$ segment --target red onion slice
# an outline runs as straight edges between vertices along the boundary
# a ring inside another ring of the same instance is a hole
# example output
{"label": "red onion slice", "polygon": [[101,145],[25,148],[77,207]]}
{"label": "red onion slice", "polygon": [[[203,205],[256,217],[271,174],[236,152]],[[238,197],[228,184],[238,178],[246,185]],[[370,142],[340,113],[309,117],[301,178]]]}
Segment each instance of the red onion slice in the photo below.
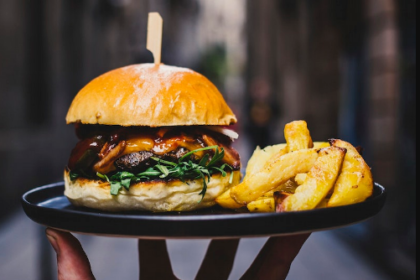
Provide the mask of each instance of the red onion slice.
{"label": "red onion slice", "polygon": [[235,140],[239,138],[239,134],[236,132],[230,129],[218,126],[206,126],[207,129],[214,131],[227,136],[231,138],[231,139],[235,139]]}

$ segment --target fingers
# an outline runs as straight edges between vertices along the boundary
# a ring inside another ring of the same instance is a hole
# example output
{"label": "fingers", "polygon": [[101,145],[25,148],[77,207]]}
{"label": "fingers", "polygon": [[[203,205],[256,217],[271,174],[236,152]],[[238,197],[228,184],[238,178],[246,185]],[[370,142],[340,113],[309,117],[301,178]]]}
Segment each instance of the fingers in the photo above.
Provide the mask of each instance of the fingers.
{"label": "fingers", "polygon": [[281,237],[273,237],[268,240],[252,265],[241,279],[242,280],[256,280],[254,279],[281,280],[286,279],[293,261],[310,235],[310,234]]}
{"label": "fingers", "polygon": [[89,261],[78,240],[74,236],[69,233],[55,230],[48,228],[46,231],[47,238],[56,252],[57,256],[58,274],[58,280],[90,280],[95,279],[92,273]]}
{"label": "fingers", "polygon": [[166,241],[162,240],[139,240],[138,245],[139,256],[140,272],[140,280],[154,280],[159,279],[176,280],[178,279],[174,276],[168,253],[166,243]]}
{"label": "fingers", "polygon": [[239,239],[233,239],[231,240],[213,240],[210,244],[203,262],[200,268],[196,278],[198,280],[208,280],[217,279],[223,280],[228,278],[232,269],[235,257],[239,242]]}

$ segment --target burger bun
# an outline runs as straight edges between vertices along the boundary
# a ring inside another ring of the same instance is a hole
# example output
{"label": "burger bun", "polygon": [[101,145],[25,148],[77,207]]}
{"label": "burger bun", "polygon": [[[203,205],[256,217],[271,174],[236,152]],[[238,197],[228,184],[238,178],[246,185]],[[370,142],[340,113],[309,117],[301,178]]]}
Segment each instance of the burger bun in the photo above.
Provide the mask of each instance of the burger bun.
{"label": "burger bun", "polygon": [[139,211],[165,212],[178,211],[190,211],[202,208],[210,207],[216,204],[215,199],[233,186],[239,184],[241,177],[240,171],[234,171],[232,183],[229,183],[230,177],[230,172],[224,177],[220,174],[216,174],[212,176],[210,181],[207,185],[207,190],[205,195],[201,202],[201,195],[199,194],[203,188],[203,179],[191,180],[185,183],[179,180],[142,182],[131,185],[128,192],[125,188],[116,196],[111,195],[110,190],[110,183],[99,180],[94,180],[82,178],[71,180],[67,169],[64,173],[65,185],[65,195],[70,200],[73,205],[97,209],[110,212],[123,211],[130,211],[134,210]]}

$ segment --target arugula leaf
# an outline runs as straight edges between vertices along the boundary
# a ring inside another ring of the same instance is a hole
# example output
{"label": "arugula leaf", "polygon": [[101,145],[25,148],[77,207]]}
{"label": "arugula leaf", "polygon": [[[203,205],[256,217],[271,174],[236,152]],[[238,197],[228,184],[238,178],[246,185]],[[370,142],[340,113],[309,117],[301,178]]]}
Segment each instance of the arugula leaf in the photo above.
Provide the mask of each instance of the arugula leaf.
{"label": "arugula leaf", "polygon": [[205,154],[201,160],[200,160],[199,164],[200,166],[205,167],[208,161],[210,156],[209,154]]}
{"label": "arugula leaf", "polygon": [[203,200],[207,190],[207,187],[205,175],[202,173],[201,172],[201,176],[203,179],[203,188],[201,192],[200,191],[199,195],[202,195],[201,200],[197,203],[201,203],[202,199]]}
{"label": "arugula leaf", "polygon": [[172,162],[163,160],[155,157],[151,157],[151,159],[157,161],[159,163],[161,163],[173,166],[175,166],[176,168],[177,164]]}
{"label": "arugula leaf", "polygon": [[73,181],[80,177],[80,173],[79,175],[78,173],[74,171],[70,171],[69,175],[71,180]]}
{"label": "arugula leaf", "polygon": [[106,181],[110,182],[110,181],[107,175],[102,174],[98,172],[97,172],[96,176],[102,179],[102,180],[106,180]]}
{"label": "arugula leaf", "polygon": [[[216,173],[221,173],[223,177],[227,177],[227,172],[231,171],[229,183],[233,183],[233,168],[229,165],[225,163],[219,167],[217,166],[220,161],[223,160],[225,153],[224,149],[217,146],[212,146],[189,152],[178,160],[178,163],[175,163],[163,160],[156,157],[151,158],[156,161],[156,165],[139,174],[135,174],[128,172],[118,172],[110,177],[110,178],[106,175],[99,173],[96,174],[100,179],[108,181],[111,185],[111,195],[117,195],[123,187],[128,191],[132,182],[139,182],[143,180],[164,179],[178,179],[187,184],[189,180],[203,179],[203,188],[199,195],[201,195],[201,199],[199,203],[203,200],[207,191],[208,183],[210,184],[211,176]],[[207,151],[210,150],[214,150],[214,156],[210,159],[210,154],[205,154],[199,162],[198,164],[191,161],[191,156],[196,153],[202,151]],[[76,172],[73,177],[79,176]]]}
{"label": "arugula leaf", "polygon": [[121,180],[121,185],[128,191],[130,187],[131,182],[131,178],[127,178],[129,179],[125,179]]}
{"label": "arugula leaf", "polygon": [[224,178],[225,176],[226,178],[227,174],[223,169],[216,167],[212,167],[217,170],[221,173]]}
{"label": "arugula leaf", "polygon": [[219,147],[217,146],[212,146],[204,148],[203,148],[192,151],[188,153],[179,159],[179,162],[181,162],[188,158],[195,153],[202,151],[212,150],[216,149],[216,151],[217,151]]}
{"label": "arugula leaf", "polygon": [[122,186],[121,182],[113,181],[110,182],[111,188],[111,194],[116,196],[122,188]]}
{"label": "arugula leaf", "polygon": [[159,164],[155,166],[157,167],[156,168],[163,173],[163,174],[158,177],[162,178],[166,178],[169,174],[169,171],[167,167]]}

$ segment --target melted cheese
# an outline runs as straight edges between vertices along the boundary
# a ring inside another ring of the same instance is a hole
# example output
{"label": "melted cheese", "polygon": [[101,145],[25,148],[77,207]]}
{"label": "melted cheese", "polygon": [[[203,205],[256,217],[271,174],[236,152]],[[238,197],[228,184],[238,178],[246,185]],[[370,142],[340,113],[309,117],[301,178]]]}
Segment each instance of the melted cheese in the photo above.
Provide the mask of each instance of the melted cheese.
{"label": "melted cheese", "polygon": [[172,138],[162,142],[156,143],[153,149],[153,152],[158,155],[163,155],[177,149],[179,145],[178,142],[181,139],[177,138]]}
{"label": "melted cheese", "polygon": [[153,140],[149,138],[139,137],[135,138],[133,138],[126,140],[126,147],[122,155],[125,155],[137,152],[144,151],[151,151],[154,147],[155,144]]}
{"label": "melted cheese", "polygon": [[[151,151],[158,155],[163,155],[175,151],[180,147],[186,148],[190,151],[196,150],[204,147],[198,142],[186,137],[177,137],[168,139],[163,141],[161,140],[156,142],[150,138],[144,137],[134,137],[126,140],[126,147],[122,155],[125,155],[137,152],[144,151]],[[203,152],[199,152],[195,154],[200,157],[203,155]]]}
{"label": "melted cheese", "polygon": [[[181,141],[179,144],[179,146],[185,148],[190,151],[198,150],[204,147],[197,142],[191,143],[185,141]],[[203,153],[205,152],[201,151],[199,152],[193,153],[200,158],[205,154]]]}
{"label": "melted cheese", "polygon": [[[191,139],[181,137],[181,138],[176,137],[178,138],[172,138],[164,141],[155,145],[154,149],[153,147],[153,152],[158,155],[163,155],[167,153],[169,153],[176,150],[180,147],[186,148],[187,150],[192,151],[202,148],[204,146],[200,145],[197,141],[191,141]],[[200,156],[204,153],[200,152],[199,152],[195,155]]]}

